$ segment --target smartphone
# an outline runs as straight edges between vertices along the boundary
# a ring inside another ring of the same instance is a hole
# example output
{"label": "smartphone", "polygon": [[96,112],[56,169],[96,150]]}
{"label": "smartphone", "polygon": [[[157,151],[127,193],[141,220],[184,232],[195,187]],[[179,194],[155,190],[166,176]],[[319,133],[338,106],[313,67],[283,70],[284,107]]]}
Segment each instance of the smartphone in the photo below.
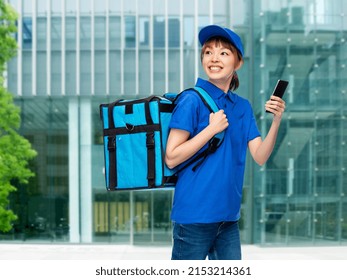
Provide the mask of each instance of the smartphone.
{"label": "smartphone", "polygon": [[[277,84],[276,85],[272,94],[273,95],[277,96],[281,98],[282,98],[284,94],[289,82],[285,80],[278,80]],[[270,112],[266,110],[267,113],[272,113]]]}

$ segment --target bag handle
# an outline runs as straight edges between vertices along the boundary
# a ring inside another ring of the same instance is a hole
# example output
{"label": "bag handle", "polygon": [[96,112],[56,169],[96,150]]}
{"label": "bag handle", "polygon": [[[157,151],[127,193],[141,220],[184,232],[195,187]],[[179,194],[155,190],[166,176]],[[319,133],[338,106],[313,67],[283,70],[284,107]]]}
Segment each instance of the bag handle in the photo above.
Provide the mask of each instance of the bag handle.
{"label": "bag handle", "polygon": [[[153,120],[150,111],[150,102],[156,99],[158,97],[156,96],[149,96],[151,97],[143,98],[142,101],[144,103],[145,111],[146,124],[151,125],[153,124]],[[113,111],[115,106],[117,106],[120,102],[124,101],[124,99],[120,99],[108,104],[108,112],[109,128],[111,129],[115,128],[114,120],[113,115]]]}

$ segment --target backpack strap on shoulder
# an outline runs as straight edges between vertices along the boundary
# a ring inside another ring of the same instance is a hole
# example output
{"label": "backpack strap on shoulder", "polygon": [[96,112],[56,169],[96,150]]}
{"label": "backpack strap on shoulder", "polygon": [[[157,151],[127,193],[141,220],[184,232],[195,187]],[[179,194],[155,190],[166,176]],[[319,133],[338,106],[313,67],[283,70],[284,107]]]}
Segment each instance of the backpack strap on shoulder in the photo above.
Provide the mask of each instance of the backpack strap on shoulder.
{"label": "backpack strap on shoulder", "polygon": [[[220,109],[215,102],[211,96],[204,90],[200,87],[197,87],[197,86],[191,89],[198,93],[204,103],[208,108],[210,111],[211,112],[215,113],[219,111]],[[224,138],[225,131],[222,131],[214,136],[210,141],[210,144],[208,145],[213,145],[212,150],[212,152],[216,152],[214,151],[219,147],[222,142]]]}
{"label": "backpack strap on shoulder", "polygon": [[[200,166],[209,154],[214,153],[224,140],[224,136],[225,132],[223,131],[211,138],[208,144],[208,147],[204,151],[197,155],[192,157],[187,163],[180,168],[177,172],[196,162],[192,169],[194,171]],[[188,90],[192,90],[197,93],[211,113],[215,113],[219,111],[220,110],[219,108],[213,99],[206,91],[201,88],[196,86],[197,87],[186,89]]]}

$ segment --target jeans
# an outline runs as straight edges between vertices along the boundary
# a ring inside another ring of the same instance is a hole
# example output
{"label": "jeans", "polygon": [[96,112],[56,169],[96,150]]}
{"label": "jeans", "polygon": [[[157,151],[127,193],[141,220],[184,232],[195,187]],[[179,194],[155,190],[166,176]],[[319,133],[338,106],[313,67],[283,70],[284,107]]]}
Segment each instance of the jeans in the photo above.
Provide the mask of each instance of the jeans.
{"label": "jeans", "polygon": [[173,228],[173,237],[172,260],[204,260],[208,255],[208,259],[213,260],[241,260],[241,250],[240,237],[238,225],[238,221],[234,222],[223,222],[203,224],[195,223],[197,224],[182,224],[174,223]]}

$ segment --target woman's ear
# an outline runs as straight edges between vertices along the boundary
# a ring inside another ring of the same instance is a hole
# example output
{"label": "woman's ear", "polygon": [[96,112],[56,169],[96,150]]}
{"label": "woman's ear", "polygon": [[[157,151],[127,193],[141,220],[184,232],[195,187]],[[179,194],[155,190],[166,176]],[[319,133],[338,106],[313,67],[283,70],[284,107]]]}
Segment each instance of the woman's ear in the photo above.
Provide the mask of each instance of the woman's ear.
{"label": "woman's ear", "polygon": [[242,66],[243,64],[243,59],[239,59],[239,57],[237,57],[237,62],[235,66],[235,71],[239,70]]}

